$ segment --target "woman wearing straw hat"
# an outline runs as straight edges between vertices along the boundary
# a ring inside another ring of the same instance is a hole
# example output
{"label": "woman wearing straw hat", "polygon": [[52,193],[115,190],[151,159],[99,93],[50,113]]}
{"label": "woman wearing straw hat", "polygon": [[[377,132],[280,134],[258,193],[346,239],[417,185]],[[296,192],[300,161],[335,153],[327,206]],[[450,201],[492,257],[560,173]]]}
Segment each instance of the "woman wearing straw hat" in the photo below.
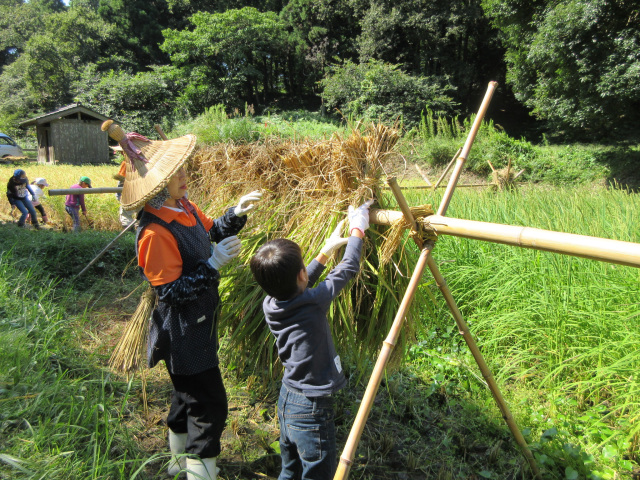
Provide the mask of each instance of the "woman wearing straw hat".
{"label": "woman wearing straw hat", "polygon": [[246,223],[246,214],[263,195],[256,191],[241,198],[238,206],[230,208],[221,218],[213,219],[204,214],[195,204],[186,199],[187,177],[183,165],[195,146],[195,137],[191,135],[165,141],[151,141],[137,134],[126,134],[116,125],[107,120],[101,127],[121,145],[128,160],[121,200],[124,209],[131,210],[143,207],[137,230],[137,252],[140,271],[153,287],[158,300],[152,314],[147,345],[147,357],[150,368],[164,360],[174,387],[167,422],[169,429],[169,443],[172,456],[169,466],[169,474],[174,476],[186,468],[188,480],[217,478],[216,458],[221,450],[220,440],[228,412],[227,398],[218,363],[217,321],[219,270],[240,253],[241,244],[236,235]]}

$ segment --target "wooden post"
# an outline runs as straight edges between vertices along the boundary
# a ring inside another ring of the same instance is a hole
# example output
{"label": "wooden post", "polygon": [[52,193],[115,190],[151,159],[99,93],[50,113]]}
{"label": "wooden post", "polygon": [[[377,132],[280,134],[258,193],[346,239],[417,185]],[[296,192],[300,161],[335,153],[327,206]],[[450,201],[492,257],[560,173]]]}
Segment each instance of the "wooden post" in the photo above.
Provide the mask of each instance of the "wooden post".
{"label": "wooden post", "polygon": [[462,147],[460,147],[447,166],[433,187],[434,190],[438,188],[446,175],[449,171],[459,156],[462,150]]}
{"label": "wooden post", "polygon": [[93,194],[116,193],[122,193],[122,187],[99,187],[95,188],[56,189],[52,189],[48,190],[47,194],[51,196],[64,195],[82,195]]}

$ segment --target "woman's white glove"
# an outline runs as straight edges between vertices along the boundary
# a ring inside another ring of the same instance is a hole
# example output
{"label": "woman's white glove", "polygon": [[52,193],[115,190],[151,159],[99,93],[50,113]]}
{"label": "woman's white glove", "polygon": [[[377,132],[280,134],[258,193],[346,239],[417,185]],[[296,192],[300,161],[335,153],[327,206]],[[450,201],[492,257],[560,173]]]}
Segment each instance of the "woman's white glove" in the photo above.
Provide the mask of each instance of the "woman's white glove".
{"label": "woman's white glove", "polygon": [[243,216],[247,214],[251,210],[254,208],[254,204],[250,202],[256,202],[261,200],[263,193],[260,191],[254,191],[242,197],[237,205],[234,210],[234,214],[237,216]]}
{"label": "woman's white glove", "polygon": [[229,263],[234,258],[238,256],[241,250],[241,240],[236,236],[230,236],[217,243],[212,245],[212,254],[208,261],[208,262],[214,269],[219,270],[223,266]]}
{"label": "woman's white glove", "polygon": [[349,229],[349,233],[355,228],[359,229],[363,234],[369,227],[369,208],[374,201],[372,198],[360,206],[355,209],[350,205],[348,209]]}
{"label": "woman's white glove", "polygon": [[320,252],[326,256],[329,257],[339,248],[347,243],[348,238],[342,238],[342,233],[344,226],[345,220],[342,220],[337,226],[329,238],[326,240],[324,245]]}

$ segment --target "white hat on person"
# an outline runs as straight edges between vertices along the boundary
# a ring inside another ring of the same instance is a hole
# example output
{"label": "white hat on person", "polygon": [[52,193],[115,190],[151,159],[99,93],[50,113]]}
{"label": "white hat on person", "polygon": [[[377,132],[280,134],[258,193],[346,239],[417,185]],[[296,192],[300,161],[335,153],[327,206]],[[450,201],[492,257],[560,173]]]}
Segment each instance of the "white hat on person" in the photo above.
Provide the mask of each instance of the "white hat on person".
{"label": "white hat on person", "polygon": [[37,185],[41,185],[47,187],[49,186],[45,178],[39,177],[35,179],[34,184]]}

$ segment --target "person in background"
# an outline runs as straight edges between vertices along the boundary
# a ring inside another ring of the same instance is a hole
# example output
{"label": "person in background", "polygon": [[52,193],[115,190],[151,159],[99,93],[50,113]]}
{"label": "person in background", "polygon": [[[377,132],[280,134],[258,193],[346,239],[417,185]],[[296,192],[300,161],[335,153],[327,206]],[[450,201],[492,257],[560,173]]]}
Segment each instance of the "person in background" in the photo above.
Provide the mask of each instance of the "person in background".
{"label": "person in background", "polygon": [[[71,194],[66,196],[65,203],[65,210],[71,217],[73,221],[73,232],[80,232],[81,230],[79,213],[81,209],[83,214],[86,218],[87,212],[83,194],[79,193],[77,194]],[[76,183],[69,188],[76,189],[91,188],[91,182],[90,178],[86,176],[81,176],[77,185]]]}
{"label": "person in background", "polygon": [[39,230],[39,224],[37,219],[36,212],[30,199],[34,196],[34,192],[29,184],[25,171],[21,169],[16,169],[7,184],[7,190],[6,195],[11,206],[17,208],[21,214],[17,223],[18,227],[24,227],[27,216],[30,215],[32,225]]}
{"label": "person in background", "polygon": [[44,178],[40,177],[35,179],[32,183],[33,196],[32,197],[32,203],[35,209],[39,211],[42,217],[42,224],[48,224],[48,217],[42,204],[40,200],[44,197],[44,188],[48,187],[49,185]]}
{"label": "person in background", "polygon": [[[277,411],[280,428],[281,472],[277,480],[321,480],[333,478],[337,464],[333,394],[345,386],[346,380],[335,347],[326,315],[331,303],[358,271],[365,232],[369,226],[369,209],[372,199],[355,209],[349,206],[349,238],[341,238],[344,219],[326,241],[318,256],[305,268],[300,245],[285,238],[271,240],[260,247],[250,261],[250,267],[255,279],[267,294],[263,302],[263,309],[268,326],[275,338],[277,351],[284,370]],[[314,288],[330,256],[345,243],[346,248],[341,262],[327,274],[326,278]]]}
{"label": "person in background", "polygon": [[[129,210],[125,210],[120,203],[119,208],[119,220],[123,228],[125,228],[135,221],[136,213],[138,213]],[[122,161],[118,171],[113,177],[118,181],[117,187],[123,188],[126,176],[126,159],[122,160]],[[109,147],[117,154],[123,154],[123,149],[119,145],[114,147]],[[121,197],[121,193],[116,193],[116,199],[120,202]]]}

